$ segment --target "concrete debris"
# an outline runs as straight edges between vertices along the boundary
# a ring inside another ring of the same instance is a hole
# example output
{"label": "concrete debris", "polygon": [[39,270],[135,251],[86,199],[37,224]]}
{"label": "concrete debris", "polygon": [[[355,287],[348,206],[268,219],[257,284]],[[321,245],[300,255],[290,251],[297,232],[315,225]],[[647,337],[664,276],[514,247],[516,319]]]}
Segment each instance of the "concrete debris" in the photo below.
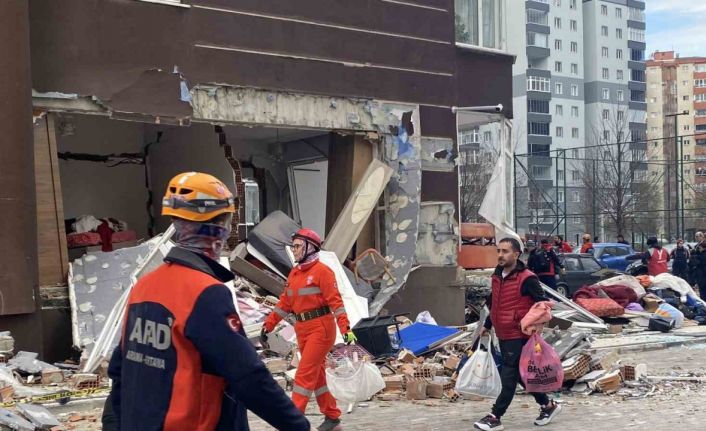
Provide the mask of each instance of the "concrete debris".
{"label": "concrete debris", "polygon": [[33,431],[37,428],[31,423],[20,416],[6,409],[0,408],[0,425],[11,430],[22,431]]}
{"label": "concrete debris", "polygon": [[16,409],[34,425],[41,430],[46,430],[56,426],[60,426],[61,424],[55,416],[44,407],[32,404],[19,404]]}
{"label": "concrete debris", "polygon": [[38,355],[37,353],[31,352],[19,351],[13,358],[8,361],[8,365],[12,368],[16,369],[23,373],[30,374],[39,374],[45,371],[58,371],[58,368],[52,365],[37,359]]}

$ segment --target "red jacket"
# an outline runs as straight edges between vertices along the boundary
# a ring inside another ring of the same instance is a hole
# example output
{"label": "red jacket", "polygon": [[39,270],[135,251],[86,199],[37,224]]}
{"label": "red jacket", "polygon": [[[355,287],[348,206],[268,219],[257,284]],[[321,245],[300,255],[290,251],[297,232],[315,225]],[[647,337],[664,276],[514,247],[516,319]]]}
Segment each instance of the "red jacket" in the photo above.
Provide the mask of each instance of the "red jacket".
{"label": "red jacket", "polygon": [[522,319],[527,313],[535,302],[530,296],[523,296],[521,293],[521,288],[526,279],[537,276],[529,270],[524,268],[519,271],[514,271],[503,279],[502,275],[494,274],[492,278],[492,301],[490,314],[490,318],[495,329],[497,336],[500,340],[526,339],[530,338],[521,331],[520,323]]}
{"label": "red jacket", "polygon": [[590,243],[584,243],[581,248],[580,253],[588,253],[592,248],[593,250],[593,243],[589,242]]}
{"label": "red jacket", "polygon": [[291,313],[300,313],[317,309],[328,306],[336,319],[341,333],[344,334],[350,331],[350,324],[339,292],[334,274],[331,269],[317,260],[308,264],[298,265],[291,270],[286,286],[273,313],[269,315],[264,324],[266,331],[270,333],[281,320]]}
{"label": "red jacket", "polygon": [[559,248],[560,252],[565,253],[572,253],[573,251],[572,247],[566,241],[562,241],[561,244],[561,246]]}

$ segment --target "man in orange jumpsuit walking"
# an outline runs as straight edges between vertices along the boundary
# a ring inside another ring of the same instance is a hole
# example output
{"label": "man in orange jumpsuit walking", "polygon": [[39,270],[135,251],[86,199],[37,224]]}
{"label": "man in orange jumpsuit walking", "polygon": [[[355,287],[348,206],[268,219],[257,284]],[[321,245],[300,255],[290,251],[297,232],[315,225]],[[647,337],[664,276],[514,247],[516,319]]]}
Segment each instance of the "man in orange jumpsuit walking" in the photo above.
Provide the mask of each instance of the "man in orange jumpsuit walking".
{"label": "man in orange jumpsuit walking", "polygon": [[321,238],[312,229],[300,229],[293,237],[293,253],[298,264],[290,272],[287,284],[273,313],[268,316],[261,333],[261,341],[267,343],[267,333],[272,332],[279,321],[293,313],[296,320],[295,328],[299,349],[302,356],[296,373],[292,398],[295,406],[303,413],[312,394],[316,397],[320,410],[326,418],[318,428],[319,431],[328,431],[341,430],[340,422],[341,411],[337,408],[336,401],[326,386],[325,359],[335,343],[337,324],[347,343],[355,341],[355,336],[351,330],[349,321],[336,282],[335,276],[331,269],[319,261],[318,255],[321,245]]}

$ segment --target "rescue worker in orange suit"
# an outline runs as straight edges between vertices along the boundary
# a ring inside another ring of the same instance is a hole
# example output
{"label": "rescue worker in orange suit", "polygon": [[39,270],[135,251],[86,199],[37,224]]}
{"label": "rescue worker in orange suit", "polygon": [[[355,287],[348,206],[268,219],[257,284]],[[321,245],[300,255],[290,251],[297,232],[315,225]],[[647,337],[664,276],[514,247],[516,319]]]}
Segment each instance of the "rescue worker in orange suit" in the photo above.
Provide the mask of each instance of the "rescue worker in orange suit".
{"label": "rescue worker in orange suit", "polygon": [[297,265],[290,272],[285,290],[282,294],[276,307],[266,320],[261,333],[261,341],[266,344],[269,332],[273,331],[278,322],[292,313],[296,319],[295,330],[301,357],[295,378],[292,396],[294,403],[301,412],[305,410],[311,395],[315,396],[321,412],[325,415],[325,421],[318,427],[319,431],[341,430],[340,419],[341,413],[334,398],[327,388],[324,362],[336,339],[336,322],[346,344],[357,340],[350,328],[350,324],[336,283],[335,276],[331,269],[319,261],[321,238],[313,230],[304,228],[294,234],[292,248]]}
{"label": "rescue worker in orange suit", "polygon": [[629,261],[641,259],[647,266],[648,274],[651,276],[656,276],[660,274],[668,272],[668,262],[670,259],[670,255],[659,243],[657,237],[650,237],[647,241],[648,250],[646,252],[634,254],[626,257]]}
{"label": "rescue worker in orange suit", "polygon": [[249,430],[246,409],[251,410],[275,428],[281,430],[310,431],[310,424],[272,377],[247,338],[234,305],[232,295],[224,283],[233,279],[232,273],[217,262],[231,229],[232,215],[235,211],[234,197],[222,182],[208,174],[191,172],[178,175],[169,183],[163,202],[163,215],[171,216],[176,231],[172,238],[176,245],[165,258],[165,263],[139,280],[130,293],[126,308],[121,341],[115,350],[109,366],[109,374],[113,382],[110,398],[119,430],[209,431],[214,430]]}

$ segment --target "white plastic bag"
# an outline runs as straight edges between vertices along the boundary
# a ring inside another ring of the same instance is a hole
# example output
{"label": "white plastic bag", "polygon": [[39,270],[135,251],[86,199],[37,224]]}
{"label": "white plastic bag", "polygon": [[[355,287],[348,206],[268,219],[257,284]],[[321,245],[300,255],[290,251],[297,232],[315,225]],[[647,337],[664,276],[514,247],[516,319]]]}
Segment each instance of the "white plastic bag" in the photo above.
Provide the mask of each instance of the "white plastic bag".
{"label": "white plastic bag", "polygon": [[327,385],[334,398],[344,404],[353,404],[356,402],[369,400],[373,396],[385,388],[385,383],[379,370],[375,365],[368,362],[355,362],[348,361],[345,365],[340,366],[335,369],[326,368]]}
{"label": "white plastic bag", "polygon": [[482,339],[478,350],[473,354],[460,371],[456,384],[456,389],[459,393],[473,395],[490,398],[497,398],[500,394],[502,387],[500,376],[490,350],[489,341],[489,336],[488,339],[487,350],[481,350],[480,345],[484,345]]}
{"label": "white plastic bag", "polygon": [[430,313],[429,311],[421,311],[416,318],[415,323],[422,323],[434,325],[438,325],[436,321]]}

